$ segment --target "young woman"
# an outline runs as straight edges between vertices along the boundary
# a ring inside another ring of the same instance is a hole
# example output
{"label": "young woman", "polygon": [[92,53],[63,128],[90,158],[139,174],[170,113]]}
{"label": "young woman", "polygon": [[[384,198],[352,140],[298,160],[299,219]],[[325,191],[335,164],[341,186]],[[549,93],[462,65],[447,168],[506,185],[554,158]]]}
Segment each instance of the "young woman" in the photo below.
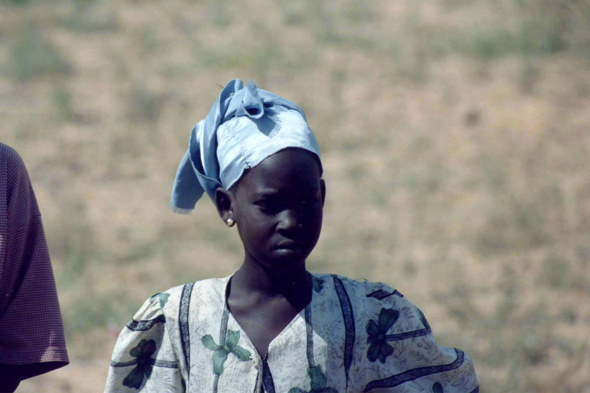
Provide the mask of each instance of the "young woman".
{"label": "young woman", "polygon": [[187,152],[179,167],[170,205],[175,212],[188,214],[205,191],[214,202],[221,218],[228,227],[236,226],[244,246],[244,264],[232,276],[189,283],[152,296],[123,330],[116,344],[105,392],[219,392],[246,393],[444,392],[473,393],[479,390],[472,362],[461,350],[437,346],[424,315],[399,292],[383,283],[362,282],[336,275],[312,274],[306,270],[306,260],[319,239],[326,190],[317,142],[306,121],[304,113],[296,104],[249,84],[245,89],[240,80],[232,80],[223,90],[208,116],[193,128]]}

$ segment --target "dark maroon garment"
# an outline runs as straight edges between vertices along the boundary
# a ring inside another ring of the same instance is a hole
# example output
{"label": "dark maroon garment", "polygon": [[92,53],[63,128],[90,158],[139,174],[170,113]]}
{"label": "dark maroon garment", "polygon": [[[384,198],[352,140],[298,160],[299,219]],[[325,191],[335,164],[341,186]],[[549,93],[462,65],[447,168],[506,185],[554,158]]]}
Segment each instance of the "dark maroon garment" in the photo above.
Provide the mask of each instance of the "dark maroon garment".
{"label": "dark maroon garment", "polygon": [[22,365],[22,378],[28,378],[68,364],[68,360],[62,322],[54,278],[38,205],[23,161],[13,148],[0,143],[0,365]]}

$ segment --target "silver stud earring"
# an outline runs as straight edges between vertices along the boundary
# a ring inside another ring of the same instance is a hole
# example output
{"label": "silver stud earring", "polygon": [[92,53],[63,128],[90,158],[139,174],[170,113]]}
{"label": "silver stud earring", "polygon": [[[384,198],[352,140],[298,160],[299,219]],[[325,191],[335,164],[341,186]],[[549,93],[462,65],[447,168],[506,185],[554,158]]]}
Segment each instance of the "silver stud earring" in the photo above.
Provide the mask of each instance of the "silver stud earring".
{"label": "silver stud earring", "polygon": [[234,219],[230,217],[226,221],[227,226],[229,227],[233,227],[235,225],[235,221]]}

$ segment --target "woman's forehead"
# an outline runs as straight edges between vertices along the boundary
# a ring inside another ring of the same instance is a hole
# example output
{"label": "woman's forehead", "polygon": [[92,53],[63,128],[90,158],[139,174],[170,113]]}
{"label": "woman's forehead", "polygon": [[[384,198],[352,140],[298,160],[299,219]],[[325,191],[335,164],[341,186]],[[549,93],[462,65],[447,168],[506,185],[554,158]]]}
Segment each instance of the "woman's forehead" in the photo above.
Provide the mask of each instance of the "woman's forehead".
{"label": "woman's forehead", "polygon": [[316,188],[319,189],[319,183],[321,176],[320,164],[313,153],[300,149],[286,149],[268,157],[259,164],[248,171],[238,183],[238,188],[242,188],[249,193],[263,194],[266,193],[274,193],[286,190],[297,191],[302,188],[311,191]]}

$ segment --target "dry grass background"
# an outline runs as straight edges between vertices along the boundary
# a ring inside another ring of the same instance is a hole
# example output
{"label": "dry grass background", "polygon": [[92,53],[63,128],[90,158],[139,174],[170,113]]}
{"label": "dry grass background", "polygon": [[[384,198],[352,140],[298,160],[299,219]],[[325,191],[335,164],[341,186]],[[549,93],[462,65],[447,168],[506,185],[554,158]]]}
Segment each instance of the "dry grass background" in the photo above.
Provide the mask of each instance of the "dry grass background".
{"label": "dry grass background", "polygon": [[18,149],[27,164],[41,207],[54,265],[72,365],[22,384],[19,392],[99,392],[103,388],[111,352],[118,332],[144,300],[154,293],[193,280],[230,274],[239,266],[241,251],[238,236],[217,218],[210,201],[200,202],[193,217],[176,216],[166,208],[175,170],[185,150],[192,125],[205,116],[223,84],[233,77],[254,78],[260,86],[298,102],[305,110],[322,148],[328,192],[324,231],[308,265],[313,272],[331,272],[390,283],[424,310],[440,343],[465,349],[475,361],[483,392],[590,392],[590,178],[588,174],[590,143],[590,2],[586,0],[412,0],[362,1],[343,0],[157,1],[109,0],[3,0],[0,5],[0,140]]}

